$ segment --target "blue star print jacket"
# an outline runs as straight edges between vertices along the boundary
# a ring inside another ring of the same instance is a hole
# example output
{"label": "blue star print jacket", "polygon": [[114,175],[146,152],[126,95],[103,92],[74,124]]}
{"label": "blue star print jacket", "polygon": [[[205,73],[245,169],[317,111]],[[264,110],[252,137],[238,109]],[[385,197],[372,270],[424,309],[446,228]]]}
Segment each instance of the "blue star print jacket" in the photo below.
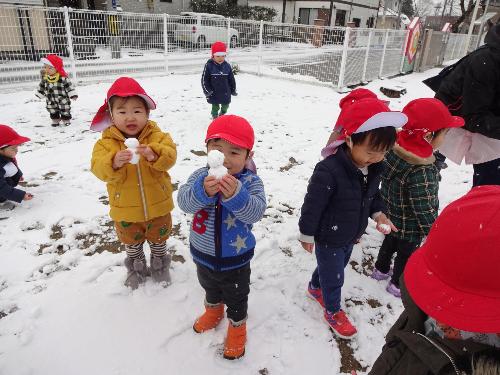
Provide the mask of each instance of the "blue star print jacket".
{"label": "blue star print jacket", "polygon": [[253,255],[256,242],[254,236],[251,231],[252,225],[262,218],[266,207],[266,200],[263,183],[257,175],[245,169],[235,176],[239,181],[235,194],[227,200],[218,194],[213,197],[207,196],[202,183],[208,174],[208,168],[204,167],[195,171],[189,178],[187,182],[179,188],[178,197],[179,207],[185,212],[194,214],[190,232],[190,250],[195,262],[216,271],[222,271],[239,268],[250,262]]}

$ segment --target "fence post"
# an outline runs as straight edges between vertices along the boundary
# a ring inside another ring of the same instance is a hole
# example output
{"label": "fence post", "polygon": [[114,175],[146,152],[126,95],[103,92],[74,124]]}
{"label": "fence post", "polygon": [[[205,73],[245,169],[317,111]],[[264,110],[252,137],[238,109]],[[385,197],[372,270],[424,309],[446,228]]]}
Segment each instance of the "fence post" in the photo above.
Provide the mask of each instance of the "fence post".
{"label": "fence post", "polygon": [[227,21],[227,50],[229,51],[230,47],[231,49],[230,42],[231,37],[230,28],[230,18],[228,18]]}
{"label": "fence post", "polygon": [[262,54],[263,36],[263,20],[260,21],[259,40],[259,49],[258,68],[258,75],[260,76],[262,74],[261,71],[263,57]]}
{"label": "fence post", "polygon": [[362,81],[362,82],[366,82],[366,73],[369,56],[370,48],[373,35],[374,29],[370,29],[369,34],[367,46],[365,59],[363,68]]}
{"label": "fence post", "polygon": [[338,89],[342,89],[344,82],[345,69],[347,57],[348,42],[349,42],[350,27],[346,27],[344,36],[343,47],[342,57],[339,75],[338,84]]}
{"label": "fence post", "polygon": [[387,28],[386,32],[384,44],[382,55],[380,68],[379,73],[379,78],[382,78],[383,76],[383,71],[385,59],[385,56],[387,48],[389,34],[389,30]]}
{"label": "fence post", "polygon": [[406,57],[406,48],[408,44],[409,40],[410,32],[411,31],[407,30],[406,33],[404,40],[404,42],[402,48],[402,56],[400,66],[400,73],[402,74],[404,73],[403,70]]}
{"label": "fence post", "polygon": [[72,80],[73,80],[76,85],[76,79],[77,79],[75,62],[73,45],[71,29],[69,15],[69,11],[67,7],[64,7],[64,16],[65,22],[66,34],[68,45],[68,47],[71,63]]}
{"label": "fence post", "polygon": [[165,71],[168,75],[169,70],[168,55],[168,29],[167,24],[168,16],[165,12],[163,15],[163,23],[164,27],[163,27],[164,47],[164,51],[165,67]]}

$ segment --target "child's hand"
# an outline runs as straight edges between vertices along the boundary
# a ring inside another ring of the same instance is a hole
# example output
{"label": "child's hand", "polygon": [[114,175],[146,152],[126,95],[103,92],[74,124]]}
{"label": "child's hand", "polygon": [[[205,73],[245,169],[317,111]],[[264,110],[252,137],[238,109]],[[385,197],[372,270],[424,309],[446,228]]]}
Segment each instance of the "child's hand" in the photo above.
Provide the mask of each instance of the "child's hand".
{"label": "child's hand", "polygon": [[220,190],[224,198],[227,199],[233,196],[235,193],[237,189],[238,185],[238,181],[234,176],[227,174],[220,180]]}
{"label": "child's hand", "polygon": [[34,196],[32,195],[34,194],[29,193],[25,193],[25,197],[24,195],[23,200],[27,201],[32,200]]}
{"label": "child's hand", "polygon": [[385,235],[389,234],[391,231],[398,232],[398,230],[387,216],[383,213],[380,214],[380,215],[376,217],[375,222],[376,220],[377,225],[376,227],[378,231]]}
{"label": "child's hand", "polygon": [[301,241],[299,239],[299,241],[304,249],[305,250],[311,254],[314,248],[314,243],[310,243]]}
{"label": "child's hand", "polygon": [[113,169],[118,169],[120,168],[131,160],[133,156],[133,153],[129,150],[121,150],[116,153],[114,158],[113,161]]}
{"label": "child's hand", "polygon": [[139,145],[136,149],[138,154],[142,155],[147,161],[152,162],[157,160],[159,158],[158,157],[155,153],[149,146],[145,145]]}
{"label": "child's hand", "polygon": [[214,196],[218,193],[219,189],[219,181],[213,176],[207,176],[204,180],[203,186],[205,191],[209,197],[213,197]]}

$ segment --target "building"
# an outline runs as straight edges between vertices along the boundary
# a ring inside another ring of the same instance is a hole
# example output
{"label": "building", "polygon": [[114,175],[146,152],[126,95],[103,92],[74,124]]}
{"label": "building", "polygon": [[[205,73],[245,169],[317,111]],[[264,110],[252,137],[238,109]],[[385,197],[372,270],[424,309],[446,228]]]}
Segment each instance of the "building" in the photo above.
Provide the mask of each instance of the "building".
{"label": "building", "polygon": [[261,6],[270,7],[276,9],[278,15],[274,21],[282,21],[284,12],[284,21],[287,23],[295,23],[309,25],[314,24],[314,19],[322,19],[327,27],[330,20],[329,26],[347,26],[347,22],[351,22],[357,27],[373,27],[377,16],[378,6],[378,0],[327,0],[323,1],[319,0],[248,0],[248,5],[253,6]]}

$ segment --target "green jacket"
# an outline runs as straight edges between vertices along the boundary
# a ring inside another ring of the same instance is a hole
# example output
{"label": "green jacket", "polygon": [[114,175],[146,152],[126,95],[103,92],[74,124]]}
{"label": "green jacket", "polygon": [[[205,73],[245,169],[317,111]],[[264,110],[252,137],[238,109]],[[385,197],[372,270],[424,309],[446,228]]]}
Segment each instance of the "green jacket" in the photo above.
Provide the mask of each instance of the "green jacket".
{"label": "green jacket", "polygon": [[388,153],[385,162],[385,171],[382,176],[381,189],[381,195],[386,204],[389,218],[400,231],[391,233],[396,237],[410,242],[419,244],[427,235],[438,214],[439,202],[438,198],[439,178],[439,172],[434,163],[434,156],[423,159],[396,145],[392,151]]}

